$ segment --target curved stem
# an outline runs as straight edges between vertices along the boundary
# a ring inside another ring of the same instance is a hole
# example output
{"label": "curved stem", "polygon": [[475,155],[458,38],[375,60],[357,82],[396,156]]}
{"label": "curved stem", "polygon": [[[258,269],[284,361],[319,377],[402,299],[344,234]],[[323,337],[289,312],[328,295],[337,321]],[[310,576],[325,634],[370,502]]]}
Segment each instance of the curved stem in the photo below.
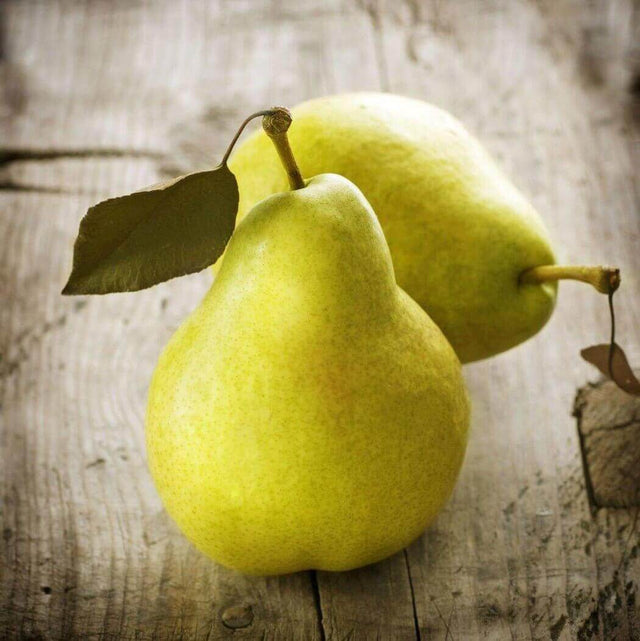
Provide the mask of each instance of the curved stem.
{"label": "curved stem", "polygon": [[615,381],[613,373],[613,360],[615,348],[615,315],[613,303],[613,297],[614,291],[610,291],[608,294],[608,302],[609,306],[611,327],[609,351],[608,356],[608,369],[610,378]]}
{"label": "curved stem", "polygon": [[601,293],[608,294],[613,292],[620,286],[620,270],[617,268],[601,266],[573,266],[545,265],[531,268],[521,273],[519,281],[523,284],[539,284],[561,280],[575,280],[590,284]]}
{"label": "curved stem", "polygon": [[278,154],[287,174],[291,189],[294,190],[304,188],[305,184],[291,149],[287,135],[287,131],[291,125],[292,119],[290,112],[285,107],[274,107],[271,111],[263,116],[263,129],[275,145]]}
{"label": "curved stem", "polygon": [[254,113],[246,118],[240,126],[231,142],[228,147],[221,161],[221,165],[225,165],[237,141],[248,123],[255,118],[261,116],[267,116],[273,113],[273,110],[263,110]]}

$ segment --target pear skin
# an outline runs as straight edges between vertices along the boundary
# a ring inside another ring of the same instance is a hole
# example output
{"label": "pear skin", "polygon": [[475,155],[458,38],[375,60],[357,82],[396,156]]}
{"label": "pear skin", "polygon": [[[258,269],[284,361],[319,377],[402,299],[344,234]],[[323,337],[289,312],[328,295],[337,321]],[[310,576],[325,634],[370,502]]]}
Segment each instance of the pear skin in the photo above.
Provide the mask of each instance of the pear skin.
{"label": "pear skin", "polygon": [[168,512],[191,541],[206,554],[224,565],[249,574],[282,574],[306,569],[345,570],[375,562],[397,552],[418,536],[442,508],[453,489],[464,456],[469,422],[469,403],[458,358],[438,327],[396,283],[388,246],[373,210],[355,185],[337,175],[321,175],[309,180],[305,188],[272,196],[256,205],[236,229],[209,293],[172,338],[160,358],[150,388],[146,427],[150,469]]}
{"label": "pear skin", "polygon": [[[293,123],[289,132],[290,142],[303,176],[335,171],[357,184],[378,215],[391,251],[398,284],[423,307],[448,338],[463,363],[481,359],[506,350],[528,339],[541,329],[552,313],[556,295],[556,283],[520,284],[519,277],[528,268],[555,263],[547,231],[536,211],[500,170],[476,139],[452,115],[421,101],[387,94],[355,93],[311,100],[293,109]],[[258,132],[238,147],[229,165],[239,181],[241,219],[261,199],[287,188],[286,178],[276,153],[264,132]]]}

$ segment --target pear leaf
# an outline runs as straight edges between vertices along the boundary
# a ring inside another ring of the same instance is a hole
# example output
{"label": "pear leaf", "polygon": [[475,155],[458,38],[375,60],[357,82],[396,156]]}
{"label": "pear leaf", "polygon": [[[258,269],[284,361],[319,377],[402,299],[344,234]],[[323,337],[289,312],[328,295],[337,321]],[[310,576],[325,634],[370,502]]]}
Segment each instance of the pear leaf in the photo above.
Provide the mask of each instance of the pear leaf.
{"label": "pear leaf", "polygon": [[223,252],[234,228],[238,205],[238,187],[236,179],[225,163],[212,170],[192,173],[131,194],[106,200],[91,207],[82,220],[74,247],[73,268],[62,294],[100,294],[141,290],[175,277],[199,271],[214,263]]}
{"label": "pear leaf", "polygon": [[623,349],[615,343],[612,345],[606,343],[591,346],[581,350],[581,356],[588,362],[593,365],[608,378],[612,380],[622,390],[632,395],[636,395],[640,396],[640,382],[636,377],[629,364]]}

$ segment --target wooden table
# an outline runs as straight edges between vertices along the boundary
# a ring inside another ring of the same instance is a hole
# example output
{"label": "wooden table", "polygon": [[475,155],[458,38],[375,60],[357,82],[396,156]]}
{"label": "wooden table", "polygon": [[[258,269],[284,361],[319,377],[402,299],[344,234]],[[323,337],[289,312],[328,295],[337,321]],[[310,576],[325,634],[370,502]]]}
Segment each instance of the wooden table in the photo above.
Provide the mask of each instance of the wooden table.
{"label": "wooden table", "polygon": [[623,286],[617,298],[619,336],[637,367],[640,362],[640,196],[637,179],[640,166],[640,4],[626,0],[492,0],[488,2],[302,0],[183,2],[15,2],[1,4],[0,281],[0,431],[3,532],[0,567],[0,638],[33,640],[262,639],[553,639],[640,639],[640,530],[636,526],[637,508],[596,508],[589,501],[573,404],[577,390],[598,376],[578,355],[580,347],[607,339],[607,301],[583,285],[563,283],[556,312],[545,330],[530,342],[497,358],[464,368],[474,403],[472,434],[464,469],[452,500],[433,526],[407,550],[375,566],[343,574],[309,572],[274,578],[246,578],[211,563],[186,542],[163,512],[145,465],[143,422],[147,385],[160,349],[209,286],[209,273],[175,280],[139,294],[70,299],[58,295],[68,273],[77,223],[89,204],[216,161],[242,118],[258,108],[346,90],[381,89],[427,99],[455,113],[477,134],[544,215],[565,263],[615,263],[622,268]]}

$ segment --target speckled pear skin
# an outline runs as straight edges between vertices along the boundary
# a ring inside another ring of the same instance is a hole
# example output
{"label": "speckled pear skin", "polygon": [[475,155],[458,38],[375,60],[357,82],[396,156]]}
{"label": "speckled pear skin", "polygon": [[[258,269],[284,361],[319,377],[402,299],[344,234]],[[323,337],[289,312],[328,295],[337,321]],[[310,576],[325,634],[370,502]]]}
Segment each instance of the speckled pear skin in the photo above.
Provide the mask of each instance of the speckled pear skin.
{"label": "speckled pear skin", "polygon": [[[360,93],[319,98],[293,108],[293,122],[289,132],[292,148],[303,176],[333,171],[348,178],[360,188],[378,216],[390,248],[398,284],[424,308],[448,338],[463,363],[483,359],[513,347],[540,331],[552,313],[556,295],[556,285],[519,285],[519,274],[529,267],[555,263],[547,232],[535,210],[498,168],[476,139],[451,115],[425,102],[388,94]],[[229,165],[239,182],[240,199],[239,218],[245,215],[254,204],[269,195],[286,189],[286,177],[271,143],[262,131],[240,144]]]}
{"label": "speckled pear skin", "polygon": [[357,188],[341,176],[325,175],[312,178],[304,189],[275,195],[258,204],[235,230],[218,275],[205,299],[173,336],[159,360],[150,388],[146,427],[149,466],[165,507],[184,533],[200,550],[224,565],[248,574],[281,574],[305,569],[346,570],[374,562],[397,552],[416,538],[436,515],[452,492],[465,452],[469,419],[469,404],[458,359],[441,332],[420,307],[396,285],[388,247],[374,212]]}

